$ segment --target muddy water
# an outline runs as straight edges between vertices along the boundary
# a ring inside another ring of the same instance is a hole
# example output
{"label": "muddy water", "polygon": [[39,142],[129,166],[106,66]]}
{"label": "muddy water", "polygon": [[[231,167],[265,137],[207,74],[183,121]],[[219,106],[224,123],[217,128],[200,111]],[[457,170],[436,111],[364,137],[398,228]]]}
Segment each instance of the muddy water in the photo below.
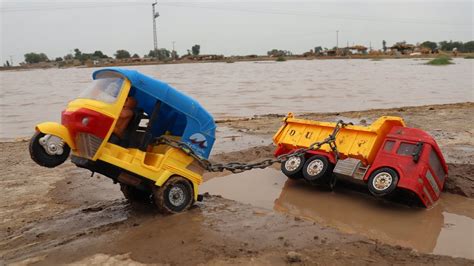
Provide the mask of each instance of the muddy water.
{"label": "muddy water", "polygon": [[360,234],[387,243],[414,248],[419,251],[474,259],[474,204],[474,200],[450,194],[445,193],[437,204],[430,209],[419,209],[376,200],[368,195],[343,188],[336,188],[336,192],[328,192],[316,187],[312,187],[302,182],[288,180],[280,171],[273,169],[254,170],[240,174],[211,179],[201,186],[201,192],[208,192],[241,202],[316,221],[325,225],[336,228],[348,233]]}
{"label": "muddy water", "polygon": [[[255,114],[298,112],[319,112],[355,110],[441,103],[474,101],[472,80],[473,60],[455,59],[453,65],[442,67],[425,66],[423,60],[402,59],[380,61],[362,60],[302,60],[279,63],[275,62],[240,62],[232,64],[221,63],[205,64],[184,64],[129,67],[163,80],[197,99],[216,117],[241,116],[251,116]],[[31,135],[34,125],[42,121],[59,121],[61,112],[68,101],[74,98],[88,85],[93,68],[73,68],[19,71],[0,71],[0,139],[9,139]]]}

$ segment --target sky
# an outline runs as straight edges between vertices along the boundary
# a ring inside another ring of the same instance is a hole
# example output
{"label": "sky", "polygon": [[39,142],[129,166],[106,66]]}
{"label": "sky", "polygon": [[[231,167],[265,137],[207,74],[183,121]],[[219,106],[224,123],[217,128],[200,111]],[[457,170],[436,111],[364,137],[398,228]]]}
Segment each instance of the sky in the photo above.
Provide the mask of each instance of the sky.
{"label": "sky", "polygon": [[[359,44],[381,50],[383,39],[389,45],[399,41],[414,43],[426,41],[458,40],[463,42],[473,40],[473,27],[474,1],[406,1],[402,0],[354,1],[349,0],[317,1],[234,1],[227,0],[213,1],[161,1],[156,5],[160,16],[157,20],[158,48],[172,49],[173,41],[178,54],[182,55],[195,44],[200,44],[202,54],[244,55],[251,54],[263,54],[272,49],[288,50],[294,53],[303,53],[317,46],[332,48],[338,41],[339,46]],[[68,1],[0,0],[1,64],[12,58],[15,65],[24,60],[24,54],[30,52],[42,52],[53,58],[66,55],[76,48],[89,54],[99,49],[111,57],[120,48],[142,56],[153,49],[152,1]]]}

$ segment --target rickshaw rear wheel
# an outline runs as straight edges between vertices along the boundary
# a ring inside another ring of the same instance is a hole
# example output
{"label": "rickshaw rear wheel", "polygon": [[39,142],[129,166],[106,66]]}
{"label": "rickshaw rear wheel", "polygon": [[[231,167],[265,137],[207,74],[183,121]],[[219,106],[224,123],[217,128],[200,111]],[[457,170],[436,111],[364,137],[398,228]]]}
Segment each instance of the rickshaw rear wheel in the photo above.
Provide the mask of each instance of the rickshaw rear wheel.
{"label": "rickshaw rear wheel", "polygon": [[194,197],[193,189],[191,184],[188,180],[183,177],[179,176],[174,176],[169,178],[167,182],[160,187],[153,187],[153,200],[159,211],[165,214],[172,214],[181,212],[186,210],[192,205]]}
{"label": "rickshaw rear wheel", "polygon": [[36,132],[32,137],[29,144],[29,149],[30,155],[33,161],[37,163],[38,165],[50,168],[53,168],[65,162],[69,156],[70,152],[70,148],[66,143],[62,143],[62,153],[57,155],[53,154],[48,154],[44,147],[40,143],[40,139],[47,135],[41,132]]}
{"label": "rickshaw rear wheel", "polygon": [[120,187],[123,194],[126,199],[132,202],[141,201],[149,201],[150,199],[151,193],[149,192],[138,189],[136,187],[129,185],[120,183]]}

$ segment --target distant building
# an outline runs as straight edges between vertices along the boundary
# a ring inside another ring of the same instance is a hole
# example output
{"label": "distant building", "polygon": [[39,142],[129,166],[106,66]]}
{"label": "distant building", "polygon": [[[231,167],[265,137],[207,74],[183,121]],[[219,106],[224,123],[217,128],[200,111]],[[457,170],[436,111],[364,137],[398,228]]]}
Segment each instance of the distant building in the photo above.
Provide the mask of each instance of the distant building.
{"label": "distant building", "polygon": [[411,44],[407,44],[404,40],[403,42],[398,42],[393,45],[390,49],[393,53],[408,54],[410,54],[414,52],[416,46]]}

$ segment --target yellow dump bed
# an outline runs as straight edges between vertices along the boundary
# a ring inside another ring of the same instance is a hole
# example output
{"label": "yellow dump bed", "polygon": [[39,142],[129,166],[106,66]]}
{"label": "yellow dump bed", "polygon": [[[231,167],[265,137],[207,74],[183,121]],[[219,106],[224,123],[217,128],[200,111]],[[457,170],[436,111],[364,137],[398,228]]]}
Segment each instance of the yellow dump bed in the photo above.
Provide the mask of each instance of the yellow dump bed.
{"label": "yellow dump bed", "polygon": [[[355,158],[361,160],[365,165],[370,164],[374,159],[379,148],[386,136],[394,126],[405,126],[403,119],[399,117],[387,116],[383,116],[378,119],[369,126],[349,125],[341,129],[336,137],[336,142],[337,148],[341,156]],[[309,147],[313,142],[322,141],[330,135],[333,131],[336,123],[314,121],[294,118],[291,113],[284,119],[284,123],[273,138],[274,144],[281,145],[288,149],[303,148]],[[319,149],[325,151],[331,151],[329,145],[325,144]]]}

